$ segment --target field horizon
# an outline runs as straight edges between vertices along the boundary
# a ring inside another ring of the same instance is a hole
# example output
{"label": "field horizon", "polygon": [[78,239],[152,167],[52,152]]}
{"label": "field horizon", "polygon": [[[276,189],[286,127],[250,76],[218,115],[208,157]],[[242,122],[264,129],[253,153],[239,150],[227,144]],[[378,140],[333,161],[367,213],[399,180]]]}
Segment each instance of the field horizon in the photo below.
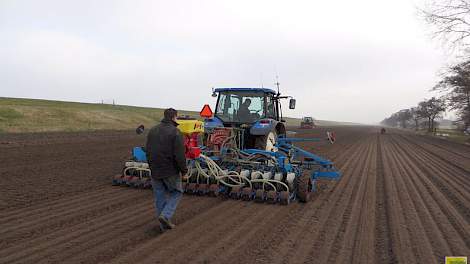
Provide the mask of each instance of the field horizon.
{"label": "field horizon", "polygon": [[[98,103],[89,103],[41,99],[0,97],[0,133],[56,132],[92,131],[97,130],[128,130],[133,129],[141,124],[147,127],[159,123],[163,116],[163,108],[159,108],[112,104]],[[321,120],[315,120],[317,126],[362,125],[356,123]],[[180,115],[188,115],[199,119],[199,112],[188,110],[177,109]],[[296,126],[300,125],[300,118],[285,117],[288,126]]]}

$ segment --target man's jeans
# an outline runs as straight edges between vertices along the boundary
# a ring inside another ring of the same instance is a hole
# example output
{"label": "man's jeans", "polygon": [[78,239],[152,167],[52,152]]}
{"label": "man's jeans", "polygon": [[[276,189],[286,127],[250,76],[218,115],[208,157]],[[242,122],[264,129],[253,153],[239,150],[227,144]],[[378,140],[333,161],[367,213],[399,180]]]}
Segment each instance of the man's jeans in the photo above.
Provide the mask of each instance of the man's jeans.
{"label": "man's jeans", "polygon": [[[179,188],[174,188],[170,182],[170,185],[167,179],[160,179],[156,180],[152,179],[152,184],[155,202],[155,205],[157,217],[162,216],[169,220],[171,219],[176,209],[178,203],[182,195],[182,191],[181,187]],[[181,180],[179,183],[181,184]]]}

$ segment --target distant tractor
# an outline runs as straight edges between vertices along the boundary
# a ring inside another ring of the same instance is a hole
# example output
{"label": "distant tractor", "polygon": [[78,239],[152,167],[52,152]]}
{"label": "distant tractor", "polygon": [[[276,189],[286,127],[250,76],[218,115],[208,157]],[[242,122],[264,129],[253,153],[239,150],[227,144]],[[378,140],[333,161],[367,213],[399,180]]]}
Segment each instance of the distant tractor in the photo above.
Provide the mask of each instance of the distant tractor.
{"label": "distant tractor", "polygon": [[311,129],[315,127],[315,125],[312,117],[303,117],[301,123],[300,128],[305,129]]}
{"label": "distant tractor", "polygon": [[380,132],[381,134],[385,134],[386,133],[386,129],[385,128],[381,128]]}

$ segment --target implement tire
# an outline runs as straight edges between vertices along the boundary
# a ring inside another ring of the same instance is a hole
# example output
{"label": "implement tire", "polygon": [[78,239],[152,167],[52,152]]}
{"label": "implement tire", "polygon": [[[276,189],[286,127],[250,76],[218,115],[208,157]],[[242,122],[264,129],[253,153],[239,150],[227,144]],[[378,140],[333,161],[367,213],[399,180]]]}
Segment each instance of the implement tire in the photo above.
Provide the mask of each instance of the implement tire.
{"label": "implement tire", "polygon": [[305,203],[306,203],[311,200],[310,199],[312,195],[312,184],[310,176],[310,172],[306,171],[301,176],[296,178],[297,192],[297,196],[300,202]]}

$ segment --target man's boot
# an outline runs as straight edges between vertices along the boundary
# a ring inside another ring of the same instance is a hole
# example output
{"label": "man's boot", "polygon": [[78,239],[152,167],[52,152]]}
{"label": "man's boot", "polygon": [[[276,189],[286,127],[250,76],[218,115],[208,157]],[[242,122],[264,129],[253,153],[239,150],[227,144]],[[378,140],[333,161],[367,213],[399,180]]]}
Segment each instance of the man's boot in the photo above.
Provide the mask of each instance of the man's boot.
{"label": "man's boot", "polygon": [[160,215],[158,219],[159,221],[165,229],[172,229],[176,227],[176,225],[172,223],[171,222],[170,220],[161,215]]}

